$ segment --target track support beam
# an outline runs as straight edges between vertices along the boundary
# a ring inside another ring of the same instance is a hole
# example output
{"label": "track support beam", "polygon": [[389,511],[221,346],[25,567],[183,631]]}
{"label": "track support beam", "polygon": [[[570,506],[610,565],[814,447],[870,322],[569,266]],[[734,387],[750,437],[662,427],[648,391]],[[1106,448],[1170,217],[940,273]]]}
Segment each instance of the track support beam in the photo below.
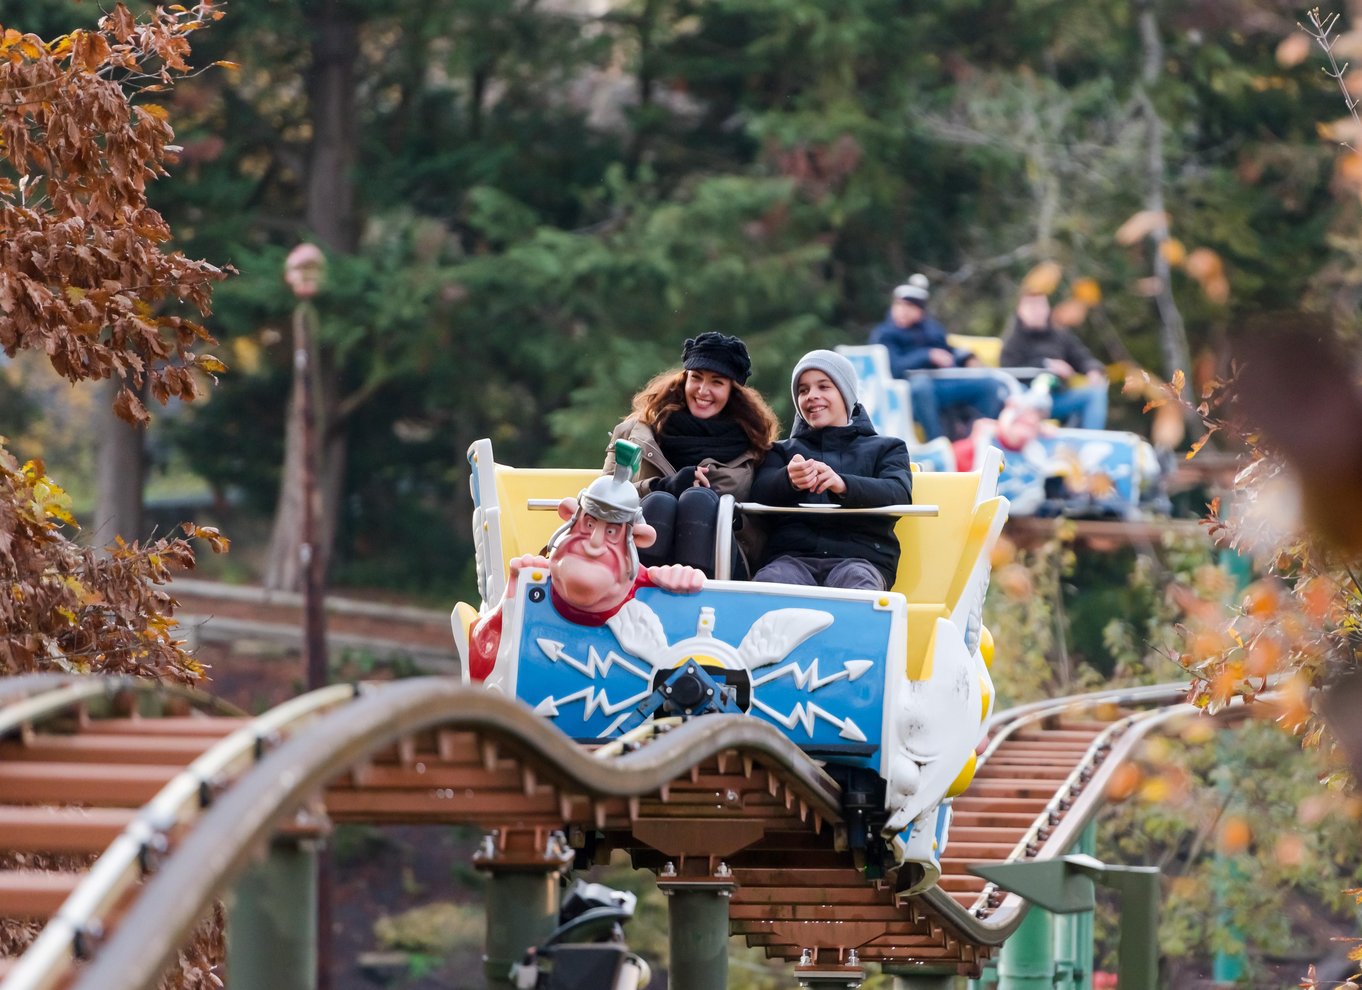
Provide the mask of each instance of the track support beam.
{"label": "track support beam", "polygon": [[559,875],[571,863],[573,855],[561,832],[538,829],[509,829],[488,833],[474,858],[475,866],[489,875],[486,893],[486,931],[484,965],[487,986],[493,990],[514,990],[510,975],[512,966],[521,962],[529,948],[540,945],[556,929],[559,904]]}
{"label": "track support beam", "polygon": [[317,985],[317,941],[318,923],[317,896],[318,842],[287,838],[271,841],[265,858],[249,867],[236,886],[229,911],[227,931],[227,965],[231,984],[244,987],[271,987],[280,990],[313,990]]}
{"label": "track support beam", "polygon": [[658,880],[658,887],[668,898],[669,922],[669,986],[676,990],[721,990],[728,986],[728,943],[730,931],[729,907],[731,898],[737,886],[727,865],[721,862],[712,876],[679,876],[669,862]]}

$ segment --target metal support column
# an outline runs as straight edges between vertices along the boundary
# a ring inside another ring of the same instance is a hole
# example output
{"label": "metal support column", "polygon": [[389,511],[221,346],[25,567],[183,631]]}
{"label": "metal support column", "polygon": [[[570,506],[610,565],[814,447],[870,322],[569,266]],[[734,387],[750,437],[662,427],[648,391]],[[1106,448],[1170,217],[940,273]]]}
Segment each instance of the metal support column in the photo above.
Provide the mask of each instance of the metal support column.
{"label": "metal support column", "polygon": [[[1031,912],[1004,946],[999,965],[999,990],[1019,990],[1052,986],[1047,977],[1045,982],[1025,982],[1031,978],[1039,978],[1041,943],[1040,925],[1024,939],[1020,939],[1041,907],[1060,914],[1091,912],[1095,906],[1095,882],[1119,891],[1121,898],[1121,926],[1118,979],[1121,990],[1156,990],[1158,971],[1157,933],[1161,891],[1159,871],[1156,867],[1109,866],[1087,854],[1072,854],[1062,859],[972,866],[970,871],[1026,898],[1033,906]],[[1044,933],[1044,950],[1048,955],[1053,939],[1047,918]],[[1009,967],[1009,951],[1016,942],[1017,946]],[[1008,975],[1014,975],[1023,982],[1009,982]]]}
{"label": "metal support column", "polygon": [[[1094,910],[1087,910],[1072,915],[1075,951],[1072,990],[1093,990],[1094,963]],[[1081,855],[1095,856],[1096,846],[1096,821],[1092,820],[1086,825],[1080,835],[1075,851]]]}
{"label": "metal support column", "polygon": [[668,898],[669,930],[669,961],[668,986],[674,990],[723,990],[728,984],[729,903],[737,886],[727,865],[721,862],[712,876],[679,876],[673,863],[668,863],[659,876],[658,887]]}
{"label": "metal support column", "polygon": [[893,990],[956,990],[959,984],[955,971],[944,971],[925,966],[918,967],[900,966],[883,966],[883,972],[894,976]]}
{"label": "metal support column", "polygon": [[572,852],[559,832],[548,832],[542,829],[518,829],[488,833],[474,859],[476,868],[488,873],[485,901],[486,927],[484,968],[487,986],[493,990],[514,990],[509,976],[512,966],[522,961],[528,949],[541,944],[556,927],[559,902],[559,875],[572,860]]}
{"label": "metal support column", "polygon": [[1161,881],[1157,868],[1130,868],[1124,872],[1108,871],[1102,883],[1119,891],[1121,898],[1121,920],[1119,946],[1118,985],[1124,990],[1155,990],[1158,986],[1158,970],[1159,956],[1157,940],[1161,894]]}
{"label": "metal support column", "polygon": [[1032,905],[1021,923],[1004,944],[998,958],[998,990],[1052,990],[1054,983],[1054,961],[1052,953],[1054,933],[1053,914]]}
{"label": "metal support column", "polygon": [[311,840],[275,839],[263,860],[252,865],[238,882],[230,902],[227,927],[227,968],[231,985],[243,987],[270,987],[279,990],[313,990],[317,985],[318,912],[317,907],[317,844]]}

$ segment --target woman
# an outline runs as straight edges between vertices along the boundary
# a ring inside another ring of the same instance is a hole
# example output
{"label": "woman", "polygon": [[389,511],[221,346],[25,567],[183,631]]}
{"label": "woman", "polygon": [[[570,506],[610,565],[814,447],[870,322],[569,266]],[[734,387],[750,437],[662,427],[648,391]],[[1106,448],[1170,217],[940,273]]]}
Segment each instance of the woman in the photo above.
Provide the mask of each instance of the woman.
{"label": "woman", "polygon": [[[657,543],[641,556],[645,564],[686,563],[713,575],[714,528],[720,494],[730,494],[740,502],[748,497],[758,464],[779,434],[778,422],[762,396],[746,385],[752,366],[745,343],[736,337],[708,331],[684,343],[681,369],[660,373],[633,397],[631,416],[614,429],[603,472],[614,472],[613,443],[624,438],[642,447],[642,461],[635,485],[643,499],[642,507],[646,520],[659,531]],[[740,533],[739,544],[745,552],[753,548],[751,527]],[[735,559],[735,574],[742,571]]]}
{"label": "woman", "polygon": [[[857,403],[855,371],[846,357],[831,351],[818,349],[805,355],[794,368],[791,387],[797,413],[790,438],[774,445],[761,465],[751,490],[754,502],[790,506],[806,503],[824,503],[853,509],[911,503],[911,476],[907,450],[901,439],[878,435],[863,408]],[[768,561],[754,576],[754,581],[879,590],[890,588],[895,580],[900,550],[894,531],[896,518],[882,515],[791,514],[773,515],[766,549]]]}

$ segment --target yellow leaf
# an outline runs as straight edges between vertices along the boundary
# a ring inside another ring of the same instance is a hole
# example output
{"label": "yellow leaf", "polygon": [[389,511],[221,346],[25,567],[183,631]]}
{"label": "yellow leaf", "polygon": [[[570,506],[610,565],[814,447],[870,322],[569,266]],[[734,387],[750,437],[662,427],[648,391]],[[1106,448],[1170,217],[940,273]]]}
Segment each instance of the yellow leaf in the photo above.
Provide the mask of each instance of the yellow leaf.
{"label": "yellow leaf", "polygon": [[211,355],[202,355],[197,358],[195,363],[204,371],[211,374],[224,373],[228,371],[227,367],[222,361]]}
{"label": "yellow leaf", "polygon": [[1195,457],[1205,445],[1211,435],[1207,433],[1195,441],[1186,455],[1185,459],[1189,460]]}
{"label": "yellow leaf", "polygon": [[226,60],[217,60],[212,64],[216,66],[225,68],[231,71],[239,71],[240,67],[238,63]]}
{"label": "yellow leaf", "polygon": [[139,109],[160,120],[167,120],[169,116],[168,112],[162,105],[151,103],[139,105]]}
{"label": "yellow leaf", "polygon": [[70,301],[77,302],[85,298],[86,294],[86,290],[76,286],[66,286],[63,291]]}
{"label": "yellow leaf", "polygon": [[32,41],[26,38],[18,44],[18,48],[22,53],[31,59],[38,59],[42,57],[43,53],[43,49]]}

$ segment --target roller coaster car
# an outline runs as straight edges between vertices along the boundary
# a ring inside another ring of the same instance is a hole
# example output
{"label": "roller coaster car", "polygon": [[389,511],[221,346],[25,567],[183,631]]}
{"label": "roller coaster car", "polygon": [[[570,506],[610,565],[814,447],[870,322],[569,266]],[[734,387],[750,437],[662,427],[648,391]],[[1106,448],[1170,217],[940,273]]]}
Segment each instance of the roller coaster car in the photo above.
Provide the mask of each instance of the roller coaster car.
{"label": "roller coaster car", "polygon": [[[1137,434],[1125,431],[1060,428],[1035,440],[1019,451],[1005,453],[997,492],[1009,499],[1011,515],[1061,515],[1073,517],[1130,518],[1149,512],[1166,514],[1168,510],[1163,481],[1164,468],[1152,446]],[[941,437],[919,444],[912,418],[909,383],[890,374],[887,350],[881,345],[840,346],[838,350],[851,361],[858,375],[858,396],[879,433],[905,438],[913,462],[924,472],[956,471],[956,459],[952,443]],[[1008,382],[1007,392],[1021,392],[1022,385],[1004,369],[988,367],[973,372]],[[975,348],[996,338],[951,338],[953,344]],[[973,369],[960,369],[955,374],[969,374]]]}
{"label": "roller coaster car", "polygon": [[[973,776],[976,746],[992,707],[992,639],[980,620],[992,549],[1007,515],[1008,501],[995,493],[999,461],[995,451],[985,456],[978,471],[915,475],[914,492],[917,506],[934,505],[937,514],[904,516],[895,526],[903,551],[892,591],[871,592],[712,580],[696,595],[683,595],[647,587],[601,627],[577,626],[556,613],[543,571],[523,570],[505,614],[503,635],[487,688],[520,699],[575,740],[597,742],[616,737],[641,720],[640,712],[741,711],[768,722],[828,769],[843,785],[851,846],[873,868],[888,851],[901,888],[913,893],[936,882],[948,815],[941,803],[964,790]],[[506,585],[510,558],[542,549],[560,521],[555,512],[533,511],[575,495],[599,474],[588,470],[517,469],[494,463],[490,441],[481,440],[469,447],[477,571],[484,612],[499,603]],[[460,602],[451,617],[467,680],[468,635],[480,611]],[[696,702],[690,707],[657,708],[657,694],[689,677]],[[704,691],[713,691],[723,704],[706,705]],[[730,533],[720,530],[718,544],[727,546]]]}

